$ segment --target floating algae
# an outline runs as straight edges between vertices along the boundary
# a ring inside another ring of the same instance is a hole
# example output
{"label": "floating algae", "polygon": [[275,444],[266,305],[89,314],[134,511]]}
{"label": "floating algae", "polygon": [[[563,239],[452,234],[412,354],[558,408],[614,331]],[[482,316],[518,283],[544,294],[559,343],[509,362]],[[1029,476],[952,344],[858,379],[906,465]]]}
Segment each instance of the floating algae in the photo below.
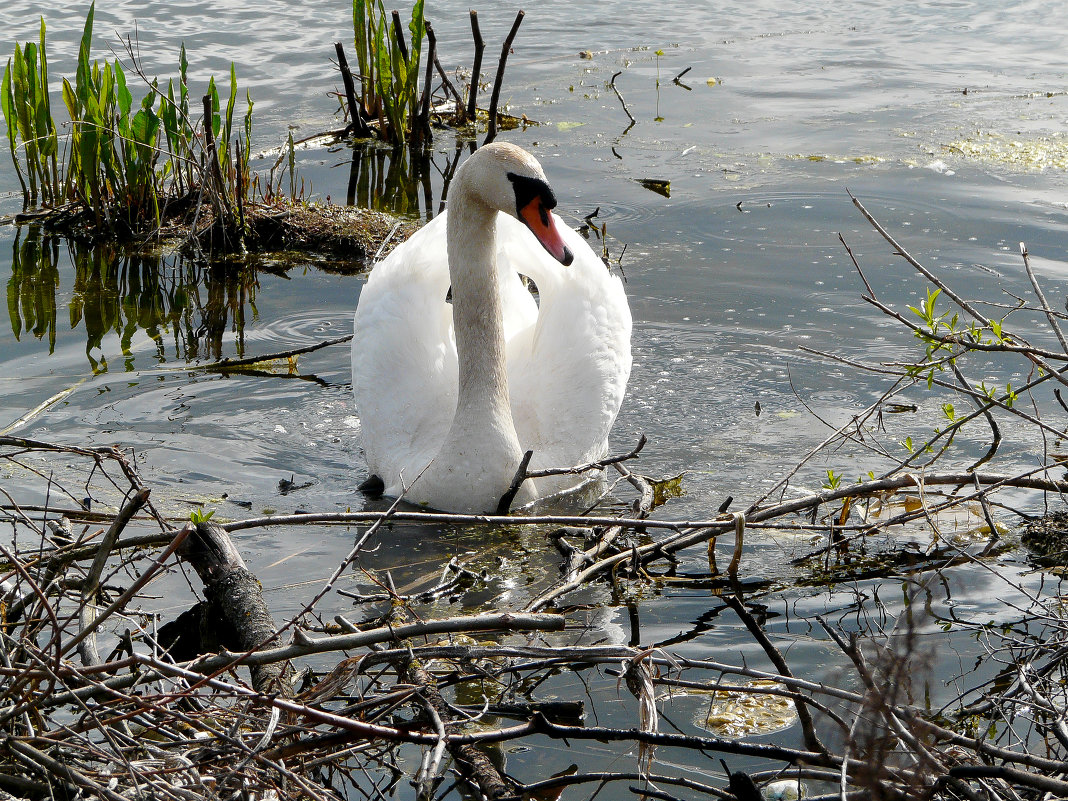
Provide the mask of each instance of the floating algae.
{"label": "floating algae", "polygon": [[[767,680],[755,680],[744,684],[737,685],[737,689],[709,691],[710,704],[699,712],[694,721],[696,725],[721,736],[736,737],[767,734],[789,727],[797,720],[796,708],[792,699],[776,694],[768,694],[768,690],[784,690],[783,685]],[[689,690],[688,694],[697,695],[702,693]]]}
{"label": "floating algae", "polygon": [[1022,171],[1037,172],[1049,170],[1068,170],[1068,135],[1060,134],[1033,137],[1009,136],[989,131],[977,131],[973,135],[947,143],[944,147],[966,157],[986,164],[1003,166]]}

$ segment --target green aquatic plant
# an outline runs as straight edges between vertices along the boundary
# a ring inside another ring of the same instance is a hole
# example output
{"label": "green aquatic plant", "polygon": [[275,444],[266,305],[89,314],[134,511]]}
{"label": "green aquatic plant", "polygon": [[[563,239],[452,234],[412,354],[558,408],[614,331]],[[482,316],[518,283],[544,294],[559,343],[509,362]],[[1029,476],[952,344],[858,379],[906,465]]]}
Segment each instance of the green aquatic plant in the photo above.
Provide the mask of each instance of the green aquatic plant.
{"label": "green aquatic plant", "polygon": [[149,216],[154,220],[158,219],[158,185],[155,166],[159,153],[156,144],[160,123],[158,115],[154,109],[156,96],[154,88],[133,112],[133,97],[127,86],[125,71],[118,61],[90,61],[95,4],[90,6],[80,43],[75,84],[63,78],[63,99],[71,119],[65,199],[78,201],[93,212],[98,226],[103,224],[109,212],[115,212],[129,224]]}
{"label": "green aquatic plant", "polygon": [[401,29],[399,14],[394,10],[390,25],[381,0],[353,0],[354,43],[360,75],[360,102],[364,110],[372,119],[377,118],[380,123],[381,138],[396,145],[409,141],[416,132],[414,123],[418,118],[420,97],[418,82],[422,45],[427,29],[423,14],[424,0],[414,2],[408,27],[411,38],[410,47]]}
{"label": "green aquatic plant", "polygon": [[119,60],[91,60],[95,3],[88,10],[80,42],[74,79],[62,78],[62,98],[70,121],[62,148],[51,108],[45,40],[45,21],[41,21],[39,43],[17,44],[6,68],[0,94],[11,154],[27,205],[41,204],[54,209],[70,202],[91,215],[96,228],[134,230],[159,224],[162,203],[203,187],[218,211],[226,214],[228,228],[243,225],[240,211],[250,192],[249,157],[253,103],[247,92],[242,132],[234,139],[237,88],[236,71],[231,63],[229,95],[224,109],[213,77],[205,95],[206,123],[202,135],[194,127],[190,107],[185,48],[180,53],[178,86],[169,80],[165,94],[154,81],[137,72],[150,90],[136,103],[128,85],[127,72]]}
{"label": "green aquatic plant", "polygon": [[187,75],[188,63],[184,44],[180,48],[179,61],[178,92],[176,97],[173,78],[168,80],[166,101],[161,105],[160,116],[167,143],[168,150],[171,155],[163,169],[177,184],[179,193],[194,186],[193,167],[193,161],[180,158],[180,154],[192,153],[196,135],[190,121],[189,92]]}
{"label": "green aquatic plant", "polygon": [[[42,17],[40,27],[39,45],[29,41],[21,47],[16,42],[13,57],[7,62],[2,83],[0,102],[7,125],[8,140],[14,166],[25,196],[35,203],[40,196],[47,204],[55,203],[60,192],[57,162],[58,137],[50,106],[47,62],[45,41],[46,27]],[[25,177],[18,156],[18,142],[21,141],[27,171]]]}

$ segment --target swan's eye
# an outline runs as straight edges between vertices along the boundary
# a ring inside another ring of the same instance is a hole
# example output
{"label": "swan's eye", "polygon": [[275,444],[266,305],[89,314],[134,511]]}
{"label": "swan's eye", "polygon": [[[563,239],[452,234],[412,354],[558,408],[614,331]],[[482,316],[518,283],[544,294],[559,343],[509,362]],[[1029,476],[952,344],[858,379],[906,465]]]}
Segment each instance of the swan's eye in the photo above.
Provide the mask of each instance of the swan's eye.
{"label": "swan's eye", "polygon": [[548,211],[556,207],[557,203],[553,190],[544,180],[534,177],[518,175],[514,173],[508,173],[508,178],[512,182],[515,195],[517,213],[530,205],[533,201],[538,200],[543,208],[543,221],[547,220]]}

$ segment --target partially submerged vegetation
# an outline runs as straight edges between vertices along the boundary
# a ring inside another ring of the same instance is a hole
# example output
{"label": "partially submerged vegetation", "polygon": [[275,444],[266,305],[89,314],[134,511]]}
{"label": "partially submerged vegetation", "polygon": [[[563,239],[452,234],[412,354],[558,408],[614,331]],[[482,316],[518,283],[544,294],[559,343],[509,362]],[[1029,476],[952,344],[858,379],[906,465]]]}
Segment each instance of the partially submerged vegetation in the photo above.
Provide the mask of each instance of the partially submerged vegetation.
{"label": "partially submerged vegetation", "polygon": [[[184,230],[186,248],[198,251],[270,250],[282,242],[312,241],[312,247],[321,248],[324,218],[340,216],[305,203],[306,188],[296,174],[295,143],[291,134],[267,176],[251,171],[253,98],[246,91],[242,99],[233,63],[226,96],[211,76],[199,102],[192,96],[184,47],[179,55],[178,76],[163,85],[142,71],[131,43],[126,43],[129,67],[114,59],[91,59],[95,6],[90,5],[80,43],[75,78],[60,81],[68,121],[60,124],[53,109],[45,24],[42,18],[38,42],[17,43],[5,70],[0,96],[12,161],[24,195],[24,212],[8,219],[17,223],[38,222],[52,230],[81,239],[160,239]],[[475,65],[465,100],[447,76],[437,57],[432,25],[424,19],[422,0],[414,4],[406,37],[397,11],[389,19],[380,0],[353,0],[353,18],[359,74],[353,80],[341,44],[336,45],[351,125],[337,134],[380,139],[394,146],[390,162],[429,169],[424,153],[432,140],[431,121],[468,127],[473,136],[483,45],[475,11],[471,16],[476,45]],[[493,89],[486,142],[495,136],[498,125],[513,127],[519,122],[496,112],[507,54],[523,16],[520,12],[505,42]],[[354,237],[338,236],[333,250],[380,233],[372,220],[356,217]],[[433,68],[438,70],[446,100],[434,100]],[[136,81],[146,87],[143,97],[136,101],[131,86]],[[363,248],[352,255],[363,259],[377,248]],[[272,230],[273,222],[285,219],[284,230]]]}
{"label": "partially submerged vegetation", "polygon": [[[472,36],[475,48],[474,57],[465,92],[457,89],[440,63],[433,27],[424,17],[424,1],[414,2],[409,23],[410,41],[405,38],[399,13],[393,10],[389,24],[381,0],[353,0],[354,43],[359,69],[359,88],[358,92],[341,43],[335,45],[339,66],[345,86],[344,100],[350,123],[346,131],[360,138],[377,138],[397,148],[408,146],[417,149],[425,147],[432,139],[432,124],[460,129],[473,138],[477,133],[477,123],[481,114],[487,124],[486,143],[493,141],[499,128],[507,129],[530,123],[499,112],[500,92],[508,55],[525,13],[519,11],[503,44],[488,108],[483,112],[477,105],[485,45],[475,10],[470,11]],[[440,78],[440,95],[436,102],[432,83],[435,69]],[[421,92],[419,86],[421,60],[425,61]],[[428,44],[426,56],[421,55],[424,39]]]}
{"label": "partially submerged vegetation", "polygon": [[[423,42],[428,30],[423,14],[424,0],[414,2],[408,27],[411,38],[407,43],[402,30],[399,12],[393,11],[391,24],[380,0],[353,0],[354,43],[359,71],[359,103],[349,108],[354,132],[365,135],[369,132],[367,120],[378,121],[380,138],[395,145],[417,144],[430,135],[428,117],[422,116],[423,97],[419,91],[419,71]],[[423,93],[428,105],[430,88],[426,82]],[[429,60],[431,65],[435,56],[431,51]]]}
{"label": "partially submerged vegetation", "polygon": [[195,109],[191,106],[185,52],[181,52],[177,82],[169,80],[165,91],[141,73],[135,60],[133,69],[148,91],[136,104],[120,60],[90,60],[95,5],[90,5],[79,48],[76,78],[62,80],[62,96],[69,118],[67,135],[60,137],[52,109],[45,22],[41,21],[39,43],[17,44],[6,68],[0,93],[12,159],[28,206],[43,205],[72,229],[90,230],[97,235],[127,236],[159,228],[175,211],[197,213],[203,200],[212,207],[218,225],[239,237],[245,221],[243,211],[251,196],[252,181],[248,163],[251,140],[252,99],[246,94],[245,112],[235,131],[235,112],[238,96],[236,69],[231,65],[229,96],[224,106],[213,77],[203,98],[203,131],[194,129]]}

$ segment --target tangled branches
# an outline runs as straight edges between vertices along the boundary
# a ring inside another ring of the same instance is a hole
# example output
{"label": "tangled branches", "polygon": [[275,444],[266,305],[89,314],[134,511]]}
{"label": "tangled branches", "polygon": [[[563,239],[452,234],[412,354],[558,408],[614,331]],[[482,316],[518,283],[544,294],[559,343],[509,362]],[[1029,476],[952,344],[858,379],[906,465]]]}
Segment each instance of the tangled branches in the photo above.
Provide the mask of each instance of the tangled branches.
{"label": "tangled branches", "polygon": [[[907,315],[880,301],[869,283],[869,300],[916,336],[924,352],[918,360],[856,367],[883,372],[895,385],[864,413],[837,427],[775,487],[737,512],[674,520],[661,486],[617,458],[584,467],[618,474],[617,493],[634,491],[633,505],[595,508],[585,515],[462,516],[403,509],[255,518],[216,525],[176,519],[157,508],[129,453],[0,437],[2,515],[12,534],[0,547],[4,579],[0,624],[0,790],[25,798],[286,798],[410,797],[409,783],[420,797],[544,798],[601,789],[656,798],[752,798],[775,791],[829,799],[1010,799],[1068,795],[1068,730],[1064,722],[1068,620],[1062,597],[1006,575],[993,559],[1014,504],[1031,508],[1068,490],[1054,456],[1024,470],[997,470],[1006,414],[1056,438],[1064,432],[1035,390],[1045,382],[1066,382],[1061,320],[1026,267],[1039,303],[1013,305],[1043,315],[1060,345],[1034,345],[967,299],[917,265],[935,289]],[[464,558],[434,566],[434,579],[399,588],[373,561],[387,531],[409,526],[429,539],[454,528],[477,527],[541,532],[557,549],[560,573],[484,610],[484,591],[496,579]],[[227,533],[297,526],[344,527],[356,533],[351,549],[277,625]],[[666,637],[645,643],[635,628],[627,645],[590,601],[592,587],[620,597],[674,586],[705,593],[708,610],[700,625],[735,626],[729,648],[699,653]],[[847,613],[812,615],[808,641],[820,647],[825,672],[787,647],[795,636],[774,624],[798,586],[764,577],[748,539],[800,533],[823,539],[796,560],[797,571],[827,596],[852,586]],[[924,386],[960,397],[937,431],[899,456],[879,414],[909,388]],[[953,568],[987,576],[1014,617],[995,623],[936,613],[929,596]],[[852,485],[831,479],[819,493],[791,491],[798,474],[846,443],[866,448],[889,464]],[[996,351],[1036,367],[1025,385],[984,390],[968,373],[968,356]],[[957,633],[976,645],[949,694],[933,702],[931,688],[950,685],[937,671],[939,637]],[[970,469],[948,466],[951,441],[972,420],[989,427],[989,444]],[[864,577],[893,578],[904,599],[899,613],[861,587]],[[966,509],[987,536],[963,541],[950,536],[947,520]],[[210,532],[219,538],[207,557],[192,555],[190,542]],[[177,616],[173,600],[203,594],[202,602]],[[732,556],[721,572],[718,540],[732,545]],[[955,315],[939,309],[941,297],[958,305]],[[900,255],[915,261],[880,227]],[[205,588],[184,572],[193,565]]]}

